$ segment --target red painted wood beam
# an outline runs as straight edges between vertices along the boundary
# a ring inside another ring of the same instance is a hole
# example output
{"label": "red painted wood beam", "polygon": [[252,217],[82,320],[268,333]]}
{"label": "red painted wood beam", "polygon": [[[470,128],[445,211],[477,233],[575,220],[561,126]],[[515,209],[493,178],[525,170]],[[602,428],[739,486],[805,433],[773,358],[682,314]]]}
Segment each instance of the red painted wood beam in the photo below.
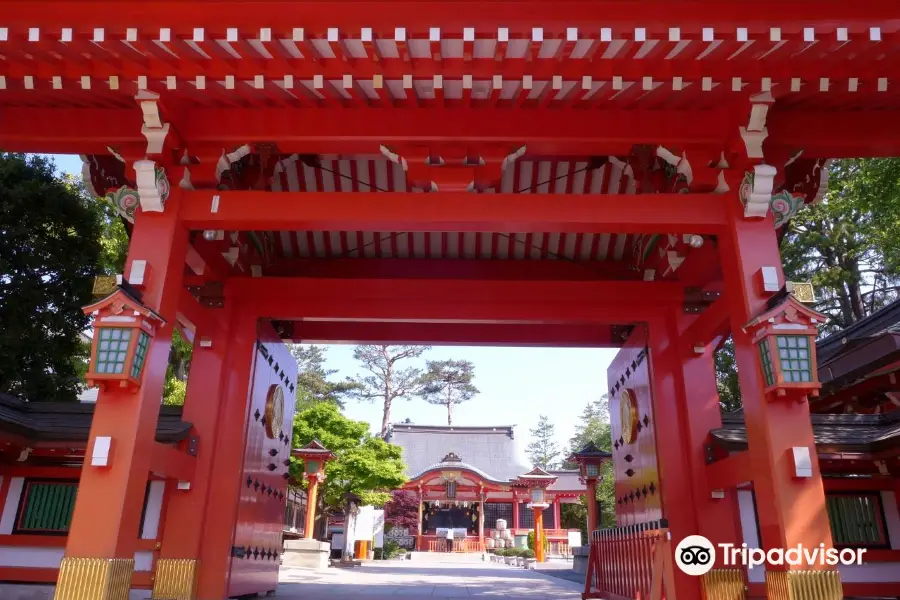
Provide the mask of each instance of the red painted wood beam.
{"label": "red painted wood beam", "polygon": [[711,306],[692,321],[681,333],[681,337],[686,347],[693,351],[695,347],[703,346],[708,351],[715,351],[714,341],[719,337],[729,335],[729,307],[724,296],[713,302]]}
{"label": "red painted wood beam", "polygon": [[258,230],[292,231],[296,230],[425,231],[577,232],[654,233],[717,233],[726,227],[726,197],[712,194],[580,195],[568,194],[505,194],[435,193],[419,194],[396,192],[373,194],[368,193],[246,192],[185,191],[181,215],[186,227],[191,229]]}
{"label": "red painted wood beam", "polygon": [[355,258],[353,253],[350,258],[285,259],[264,270],[264,276],[366,279],[394,279],[495,280],[556,281],[641,280],[641,274],[624,261],[510,260],[398,259]]}
{"label": "red painted wood beam", "polygon": [[610,324],[559,324],[439,323],[316,321],[294,321],[287,333],[289,339],[296,343],[351,343],[453,345],[529,346],[575,347],[618,347],[622,342],[613,338]]}
{"label": "red painted wood beam", "polygon": [[728,458],[712,463],[706,467],[706,475],[708,490],[727,490],[733,488],[742,483],[752,481],[751,455],[747,450],[731,454]]}
{"label": "red painted wood beam", "polygon": [[153,447],[151,461],[150,471],[164,478],[190,482],[193,478],[196,467],[196,458],[171,445],[156,442]]}
{"label": "red painted wood beam", "polygon": [[122,28],[124,23],[139,23],[143,32],[170,26],[173,35],[190,39],[194,27],[204,26],[220,30],[238,25],[244,30],[273,27],[273,38],[291,38],[291,28],[300,22],[308,32],[325,32],[327,28],[337,26],[358,36],[361,28],[370,27],[381,37],[392,35],[395,26],[406,26],[411,37],[427,37],[429,27],[440,25],[444,34],[474,26],[479,34],[489,31],[495,35],[497,25],[509,27],[512,38],[530,32],[533,26],[544,26],[546,36],[564,36],[566,25],[595,30],[602,26],[617,29],[645,26],[652,35],[666,33],[670,23],[678,23],[684,35],[700,33],[702,27],[747,26],[752,33],[768,32],[771,23],[777,23],[787,31],[795,31],[805,26],[838,23],[854,31],[882,22],[896,32],[896,7],[890,0],[850,3],[840,0],[821,0],[813,13],[803,1],[758,0],[750,12],[736,13],[732,4],[690,0],[675,3],[664,0],[645,0],[639,12],[617,0],[560,0],[555,2],[496,0],[479,3],[476,10],[461,10],[458,2],[447,0],[419,2],[411,12],[407,1],[393,0],[374,3],[365,0],[284,2],[276,0],[257,1],[249,4],[235,0],[217,2],[213,11],[206,0],[154,0],[117,2],[113,11],[109,3],[96,0],[73,3],[66,0],[32,0],[26,3],[4,0],[0,5],[0,10],[9,26],[75,27],[80,26]]}
{"label": "red painted wood beam", "polygon": [[[191,155],[216,163],[223,149],[256,142],[275,142],[281,153],[378,154],[380,144],[457,144],[504,156],[527,143],[529,155],[583,155],[628,154],[635,143],[656,143],[681,147],[720,147],[739,124],[724,110],[659,111],[655,110],[608,110],[592,113],[572,108],[543,111],[539,120],[531,110],[445,108],[422,111],[379,111],[376,120],[371,109],[322,108],[315,111],[271,108],[198,108],[182,111],[175,117],[178,134]],[[139,108],[127,109],[0,108],[0,146],[9,151],[73,153],[106,152],[106,145],[133,147],[143,152],[147,144],[140,132],[142,122]]]}
{"label": "red painted wood beam", "polygon": [[239,302],[259,316],[282,320],[313,319],[336,320],[340,319],[469,322],[601,323],[626,324],[647,319],[662,309],[681,305],[684,287],[673,282],[498,281],[434,280],[425,285],[415,280],[389,280],[289,278],[262,277],[227,280],[225,289],[226,303]]}

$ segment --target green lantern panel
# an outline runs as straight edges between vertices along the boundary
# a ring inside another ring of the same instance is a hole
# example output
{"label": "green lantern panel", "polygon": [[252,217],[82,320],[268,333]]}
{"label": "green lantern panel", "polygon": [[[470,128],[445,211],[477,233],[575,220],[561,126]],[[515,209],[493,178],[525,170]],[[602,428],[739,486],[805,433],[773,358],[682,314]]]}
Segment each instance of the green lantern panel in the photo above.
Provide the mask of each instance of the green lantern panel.
{"label": "green lantern panel", "polygon": [[806,383],[812,381],[812,375],[810,345],[810,337],[803,335],[780,335],[776,337],[780,364],[785,383]]}
{"label": "green lantern panel", "polygon": [[759,343],[760,358],[767,387],[775,384],[775,378],[768,341],[765,339]]}
{"label": "green lantern panel", "polygon": [[101,327],[97,328],[99,334],[96,359],[94,367],[94,371],[99,374],[123,374],[125,370],[125,362],[132,333],[130,328],[114,328]]}
{"label": "green lantern panel", "polygon": [[307,460],[305,465],[307,474],[316,474],[319,470],[319,465],[320,465],[319,461],[313,460]]}
{"label": "green lantern panel", "polygon": [[138,378],[141,374],[142,368],[145,362],[148,350],[150,337],[146,332],[141,331],[139,334],[137,344],[134,361],[132,365],[131,374],[132,378]]}

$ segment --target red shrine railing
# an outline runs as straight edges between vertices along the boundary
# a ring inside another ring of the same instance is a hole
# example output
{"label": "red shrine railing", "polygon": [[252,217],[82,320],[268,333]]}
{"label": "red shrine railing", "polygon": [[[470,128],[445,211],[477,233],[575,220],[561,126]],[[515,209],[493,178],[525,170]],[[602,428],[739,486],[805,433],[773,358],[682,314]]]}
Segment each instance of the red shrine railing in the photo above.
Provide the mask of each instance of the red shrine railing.
{"label": "red shrine railing", "polygon": [[582,599],[601,598],[605,600],[676,600],[674,591],[670,540],[671,536],[666,519],[630,526],[592,531],[585,588]]}

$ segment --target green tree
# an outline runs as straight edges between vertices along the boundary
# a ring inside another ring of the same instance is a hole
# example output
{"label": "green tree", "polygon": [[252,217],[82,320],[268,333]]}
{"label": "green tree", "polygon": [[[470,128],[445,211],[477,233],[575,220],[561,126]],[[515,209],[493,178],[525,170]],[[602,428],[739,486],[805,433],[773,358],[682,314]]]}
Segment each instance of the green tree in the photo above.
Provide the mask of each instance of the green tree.
{"label": "green tree", "polygon": [[360,400],[370,402],[380,399],[383,404],[383,416],[380,434],[382,438],[386,437],[390,426],[390,413],[393,401],[399,398],[408,398],[414,394],[419,384],[420,370],[414,367],[400,368],[397,363],[410,359],[419,357],[430,348],[426,346],[390,345],[358,345],[354,351],[354,358],[360,362],[369,375],[360,375],[347,380],[353,384],[351,395]]}
{"label": "green tree", "polygon": [[832,162],[828,191],[822,201],[802,209],[789,223],[781,244],[782,257],[787,280],[813,282],[819,300],[813,307],[831,317],[822,332],[826,333],[843,329],[896,299],[900,288],[900,170],[900,159],[846,159]]}
{"label": "green tree", "polygon": [[94,277],[101,273],[101,221],[90,199],[73,186],[55,175],[52,161],[39,157],[0,153],[0,310],[0,390],[33,401],[74,401],[80,391],[85,343],[79,337],[90,321],[81,309],[92,302],[91,290]]}
{"label": "green tree", "polygon": [[[406,480],[401,448],[371,435],[367,422],[351,420],[344,416],[335,404],[327,402],[318,402],[295,415],[293,433],[293,447],[301,447],[316,439],[334,453],[335,457],[327,463],[321,495],[325,508],[343,513],[348,530],[353,527],[354,515],[351,509],[351,498],[358,498],[363,505],[382,506],[391,499],[391,491],[400,487]],[[303,481],[303,487],[307,487],[301,462],[291,457],[291,472],[294,478]],[[345,548],[344,557],[349,556],[349,550]]]}
{"label": "green tree", "polygon": [[741,408],[741,396],[733,341],[730,336],[714,356],[718,391],[720,407],[723,412],[730,412]]}
{"label": "green tree", "polygon": [[469,361],[451,359],[439,361],[426,361],[426,370],[420,379],[421,386],[417,394],[427,402],[431,404],[445,406],[447,410],[447,426],[452,425],[452,410],[454,406],[474,398],[479,392],[472,382],[474,378],[474,364]]}
{"label": "green tree", "polygon": [[545,415],[540,415],[538,423],[536,427],[530,430],[532,439],[526,448],[526,452],[533,466],[538,466],[545,470],[556,468],[561,451],[555,440],[555,427]]}
{"label": "green tree", "polygon": [[[589,442],[593,442],[600,449],[608,452],[612,452],[611,425],[610,427],[608,397],[605,393],[599,399],[589,402],[584,409],[577,422],[575,434],[569,440],[569,455],[584,448]],[[597,487],[596,499],[601,503],[601,516],[600,523],[602,527],[615,527],[615,481],[611,460],[603,465],[601,472],[602,479]],[[583,500],[581,517],[583,540],[588,540],[586,529],[587,507]],[[577,468],[575,464],[567,462],[565,468]],[[577,509],[569,509],[579,515]]]}
{"label": "green tree", "polygon": [[345,381],[335,381],[328,379],[337,373],[337,369],[326,369],[325,364],[325,356],[326,348],[322,346],[294,344],[289,349],[298,364],[298,374],[296,395],[297,401],[297,410],[302,410],[318,402],[330,402],[344,409],[344,398],[359,387],[356,383]]}

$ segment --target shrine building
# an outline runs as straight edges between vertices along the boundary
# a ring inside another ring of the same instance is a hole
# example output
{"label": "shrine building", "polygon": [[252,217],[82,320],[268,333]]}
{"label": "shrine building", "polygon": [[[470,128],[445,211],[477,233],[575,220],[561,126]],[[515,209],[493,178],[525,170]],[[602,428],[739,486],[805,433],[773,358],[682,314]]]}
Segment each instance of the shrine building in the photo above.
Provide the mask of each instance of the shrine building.
{"label": "shrine building", "polygon": [[[88,383],[98,390],[55,590],[56,600],[127,598],[131,587],[151,585],[155,599],[216,600],[276,589],[291,455],[302,457],[311,490],[325,477],[326,448],[290,448],[297,368],[285,342],[332,342],[607,347],[619,350],[606,375],[612,419],[612,458],[589,448],[573,456],[590,497],[604,460],[613,461],[617,527],[602,530],[592,509],[587,598],[830,600],[897,595],[898,552],[882,544],[858,570],[815,564],[767,566],[763,580],[716,557],[700,577],[674,567],[676,544],[698,534],[714,545],[742,542],[751,491],[759,546],[767,551],[800,546],[828,550],[881,538],[837,529],[831,473],[868,468],[884,508],[896,469],[878,432],[891,427],[895,375],[884,361],[865,384],[850,378],[867,346],[888,356],[889,342],[815,345],[823,317],[803,304],[783,272],[778,243],[795,211],[827,194],[830,159],[900,155],[900,21],[895,0],[760,1],[750,4],[689,0],[361,1],[308,2],[0,0],[0,149],[81,156],[89,192],[114,204],[131,237],[124,272],[97,285],[97,302],[84,301],[94,327]],[[559,477],[537,471],[495,474],[464,449],[443,448],[428,459],[422,493],[441,493],[438,473],[458,471],[464,488],[488,495],[521,491],[535,508],[537,533]],[[191,426],[184,439],[159,439],[160,405],[172,334],[177,329],[195,348],[181,421]],[[733,342],[744,412],[722,419],[713,356],[729,336]],[[817,434],[816,414],[857,404],[867,411],[853,459],[839,440]],[[164,513],[152,548],[140,537],[149,480],[165,482]],[[9,532],[0,556],[33,556],[43,536]],[[9,493],[24,470],[5,477],[4,527],[19,520]],[[52,577],[54,572],[11,567],[8,577]],[[484,474],[440,466],[450,453]],[[44,513],[27,507],[27,526]]]}
{"label": "shrine building", "polygon": [[[534,471],[522,462],[516,447],[514,426],[442,426],[394,424],[387,440],[402,447],[409,480],[402,488],[418,498],[420,503],[419,529],[411,534],[416,536],[415,548],[419,550],[443,550],[445,543],[437,534],[439,529],[465,530],[465,537],[454,542],[458,551],[484,551],[486,539],[492,538],[497,521],[502,519],[512,535],[527,535],[535,526],[534,510],[530,506],[530,492],[519,478]],[[540,471],[554,479],[546,489],[545,502],[549,507],[542,509],[543,528],[548,541],[550,554],[567,555],[569,529],[561,528],[561,504],[578,503],[585,494],[585,487],[577,471]]]}

